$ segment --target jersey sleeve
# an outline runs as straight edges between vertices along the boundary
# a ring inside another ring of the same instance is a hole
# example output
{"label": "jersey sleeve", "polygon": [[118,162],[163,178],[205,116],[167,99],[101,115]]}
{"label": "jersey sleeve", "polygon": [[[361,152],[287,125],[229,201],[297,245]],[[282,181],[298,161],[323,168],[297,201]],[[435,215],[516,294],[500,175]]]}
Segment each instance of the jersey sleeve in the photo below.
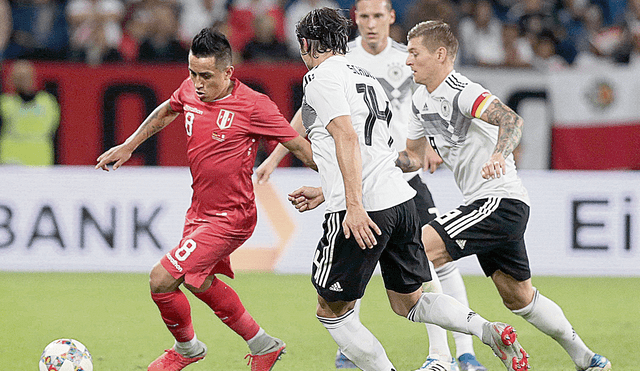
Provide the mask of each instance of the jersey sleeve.
{"label": "jersey sleeve", "polygon": [[335,117],[350,115],[351,111],[349,106],[344,87],[338,79],[334,76],[318,76],[309,82],[305,88],[305,101],[316,111],[321,123],[326,127]]}
{"label": "jersey sleeve", "polygon": [[188,79],[184,81],[183,82],[179,88],[174,91],[170,98],[170,105],[171,109],[175,112],[182,113],[183,111],[183,100],[182,98],[184,93],[185,83],[186,83]]}
{"label": "jersey sleeve", "polygon": [[295,138],[299,135],[296,130],[292,128],[289,122],[283,116],[275,103],[266,95],[260,94],[256,100],[254,111],[252,112],[250,130],[251,134],[262,136],[282,142],[286,142]]}
{"label": "jersey sleeve", "polygon": [[472,118],[480,118],[480,117],[488,107],[493,100],[497,99],[497,97],[493,95],[486,89],[479,84],[475,83],[469,83],[460,94],[459,102],[460,111],[466,116]]}
{"label": "jersey sleeve", "polygon": [[425,131],[421,121],[419,117],[418,118],[419,111],[416,106],[412,98],[411,107],[411,112],[409,117],[408,128],[407,139],[415,140],[425,136]]}

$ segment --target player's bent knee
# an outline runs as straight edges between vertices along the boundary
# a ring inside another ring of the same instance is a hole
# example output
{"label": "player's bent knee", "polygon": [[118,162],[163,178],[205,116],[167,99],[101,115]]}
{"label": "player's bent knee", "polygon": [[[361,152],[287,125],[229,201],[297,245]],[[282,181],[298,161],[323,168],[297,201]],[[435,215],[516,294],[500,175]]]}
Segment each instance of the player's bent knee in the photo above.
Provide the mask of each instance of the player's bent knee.
{"label": "player's bent knee", "polygon": [[356,301],[350,301],[348,302],[344,301],[328,302],[320,296],[318,296],[318,304],[316,313],[318,317],[329,318],[334,318],[342,316],[350,310],[354,308]]}
{"label": "player's bent knee", "polygon": [[150,273],[150,277],[149,281],[150,289],[152,293],[164,293],[168,292],[175,291],[179,285],[179,281],[172,277],[168,271],[158,262],[152,269]]}

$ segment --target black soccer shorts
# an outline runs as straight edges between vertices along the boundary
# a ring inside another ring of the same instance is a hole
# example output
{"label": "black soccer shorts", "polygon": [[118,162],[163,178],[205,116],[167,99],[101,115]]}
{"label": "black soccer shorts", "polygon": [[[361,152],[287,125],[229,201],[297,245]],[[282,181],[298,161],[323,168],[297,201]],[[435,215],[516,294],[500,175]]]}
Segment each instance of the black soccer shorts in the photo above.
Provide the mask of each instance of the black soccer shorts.
{"label": "black soccer shorts", "polygon": [[381,236],[376,235],[377,245],[370,249],[361,249],[353,236],[346,240],[342,226],[346,211],[325,214],[323,225],[324,233],[316,248],[313,261],[311,279],[319,295],[328,302],[343,301],[351,301],[361,298],[378,262],[380,263],[383,280],[386,288],[399,293],[412,293],[421,287],[423,283],[431,280],[428,262],[421,240],[421,230],[413,199],[391,208],[367,213],[382,232]]}
{"label": "black soccer shorts", "polygon": [[421,179],[420,175],[416,175],[407,182],[417,192],[413,199],[420,219],[420,227],[427,225],[432,220],[436,218],[438,212],[430,192],[426,184]]}
{"label": "black soccer shorts", "polygon": [[475,254],[486,276],[491,276],[495,271],[499,270],[510,275],[520,282],[531,278],[530,267],[525,245],[524,234],[529,216],[529,206],[523,202],[513,199],[491,197],[484,199],[477,200],[468,205],[463,205],[440,216],[429,223],[437,232],[445,243],[446,249],[454,260],[467,256]]}

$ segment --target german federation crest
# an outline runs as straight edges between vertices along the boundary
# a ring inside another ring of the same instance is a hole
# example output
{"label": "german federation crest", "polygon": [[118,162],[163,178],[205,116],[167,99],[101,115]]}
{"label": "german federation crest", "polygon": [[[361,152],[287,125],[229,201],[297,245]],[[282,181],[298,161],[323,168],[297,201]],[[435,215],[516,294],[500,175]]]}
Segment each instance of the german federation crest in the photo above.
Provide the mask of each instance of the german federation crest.
{"label": "german federation crest", "polygon": [[221,109],[217,118],[217,124],[220,129],[226,129],[230,127],[232,123],[235,114],[234,112],[223,109]]}

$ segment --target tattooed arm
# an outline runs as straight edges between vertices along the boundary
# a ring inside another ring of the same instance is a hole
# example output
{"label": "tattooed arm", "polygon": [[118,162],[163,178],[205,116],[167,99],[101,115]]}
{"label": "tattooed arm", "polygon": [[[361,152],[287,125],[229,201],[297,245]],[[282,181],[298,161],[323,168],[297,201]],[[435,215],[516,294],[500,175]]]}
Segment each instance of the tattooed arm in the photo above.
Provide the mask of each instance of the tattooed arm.
{"label": "tattooed arm", "polygon": [[406,149],[400,152],[397,161],[396,159],[396,164],[404,173],[418,170],[423,167],[425,156],[425,149],[428,144],[426,137],[422,137],[416,140],[407,139],[406,145]]}
{"label": "tattooed arm", "polygon": [[506,174],[506,167],[505,160],[519,144],[522,135],[523,119],[511,109],[496,98],[489,106],[479,119],[481,119],[491,124],[499,127],[498,139],[492,155],[488,161],[483,165],[482,171],[482,176],[486,179],[491,179]]}
{"label": "tattooed arm", "polygon": [[130,158],[132,153],[139,145],[172,122],[179,114],[171,109],[169,99],[158,106],[142,123],[134,133],[121,144],[112,148],[105,152],[97,158],[98,163],[94,168],[109,171],[107,165],[115,162],[113,169],[115,170]]}

